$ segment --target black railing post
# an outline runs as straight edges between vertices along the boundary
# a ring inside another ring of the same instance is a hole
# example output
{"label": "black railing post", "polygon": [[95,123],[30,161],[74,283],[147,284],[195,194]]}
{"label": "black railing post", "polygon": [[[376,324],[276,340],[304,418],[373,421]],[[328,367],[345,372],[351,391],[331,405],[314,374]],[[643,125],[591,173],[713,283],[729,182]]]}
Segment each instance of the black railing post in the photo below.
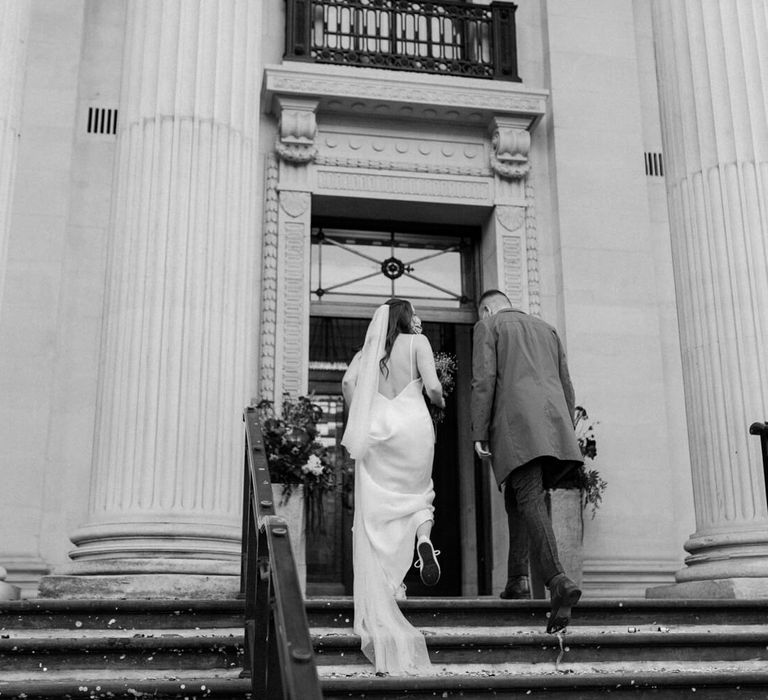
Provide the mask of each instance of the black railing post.
{"label": "black railing post", "polygon": [[245,471],[242,554],[241,559],[241,588],[245,593],[245,613],[244,617],[245,651],[244,667],[241,677],[250,676],[252,697],[279,700],[321,700],[322,696],[304,602],[285,521],[276,516],[266,451],[257,409],[250,407],[245,410]]}
{"label": "black railing post", "polygon": [[761,447],[763,467],[764,478],[766,494],[766,502],[768,505],[768,422],[755,422],[749,426],[749,433],[752,435],[759,435],[761,442]]}
{"label": "black railing post", "polygon": [[490,6],[492,14],[493,34],[493,62],[495,79],[521,82],[518,72],[516,44],[516,29],[515,14],[517,7],[513,3],[503,2],[492,2]]}
{"label": "black railing post", "polygon": [[252,687],[257,697],[272,698],[268,691],[269,686],[276,681],[269,678],[275,671],[272,662],[272,657],[276,652],[275,630],[273,625],[271,579],[268,538],[262,530],[256,531],[258,553],[255,559],[253,585],[255,592],[253,599],[253,625],[251,654],[252,664]]}
{"label": "black railing post", "polygon": [[[242,532],[240,590],[238,596],[241,599],[245,598],[247,587],[248,538],[251,527],[251,522],[253,515],[251,506],[253,486],[250,477],[248,447],[247,437],[244,441],[244,471],[243,492],[242,515]],[[247,407],[246,414],[255,410],[251,407]],[[245,414],[243,420],[245,423]]]}
{"label": "black railing post", "polygon": [[311,60],[311,38],[313,17],[312,16],[312,0],[286,0],[286,39],[285,58],[297,60]]}

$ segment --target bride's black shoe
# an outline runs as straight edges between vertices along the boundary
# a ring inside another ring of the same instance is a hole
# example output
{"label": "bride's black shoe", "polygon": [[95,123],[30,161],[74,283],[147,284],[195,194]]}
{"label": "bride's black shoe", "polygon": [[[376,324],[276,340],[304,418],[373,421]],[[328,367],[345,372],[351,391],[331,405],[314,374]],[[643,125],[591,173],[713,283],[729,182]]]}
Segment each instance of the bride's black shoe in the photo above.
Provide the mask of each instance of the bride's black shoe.
{"label": "bride's black shoe", "polygon": [[413,565],[420,570],[420,577],[423,583],[427,586],[435,586],[439,581],[441,572],[440,567],[437,561],[437,556],[441,552],[435,550],[430,540],[422,540],[417,545],[418,560]]}

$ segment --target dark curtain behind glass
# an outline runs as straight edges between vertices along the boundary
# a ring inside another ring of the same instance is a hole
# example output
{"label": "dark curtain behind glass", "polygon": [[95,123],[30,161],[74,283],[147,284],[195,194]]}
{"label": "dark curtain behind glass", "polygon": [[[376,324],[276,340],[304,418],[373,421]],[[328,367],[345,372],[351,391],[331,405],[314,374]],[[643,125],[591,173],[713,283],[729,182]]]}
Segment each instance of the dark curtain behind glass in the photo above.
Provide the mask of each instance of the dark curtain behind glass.
{"label": "dark curtain behind glass", "polygon": [[[319,317],[310,317],[310,362],[333,362],[348,363],[357,351],[362,348],[369,321],[362,319]],[[423,322],[423,332],[429,339],[434,352],[454,352],[455,336],[453,325],[446,324]]]}

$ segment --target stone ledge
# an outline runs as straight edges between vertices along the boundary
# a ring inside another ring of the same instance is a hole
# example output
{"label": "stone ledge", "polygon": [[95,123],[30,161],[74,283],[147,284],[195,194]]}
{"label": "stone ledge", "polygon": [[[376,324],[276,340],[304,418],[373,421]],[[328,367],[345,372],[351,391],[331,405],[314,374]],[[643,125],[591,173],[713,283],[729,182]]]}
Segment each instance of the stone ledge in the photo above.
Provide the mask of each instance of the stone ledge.
{"label": "stone ledge", "polygon": [[240,577],[229,575],[148,574],[130,575],[54,575],[42,577],[39,590],[40,597],[52,599],[134,599],[138,598],[163,599],[233,599],[238,595],[240,587]]}
{"label": "stone ledge", "polygon": [[664,586],[653,587],[646,589],[646,598],[651,599],[733,599],[744,600],[768,598],[768,578],[745,578],[747,577],[683,582]]}

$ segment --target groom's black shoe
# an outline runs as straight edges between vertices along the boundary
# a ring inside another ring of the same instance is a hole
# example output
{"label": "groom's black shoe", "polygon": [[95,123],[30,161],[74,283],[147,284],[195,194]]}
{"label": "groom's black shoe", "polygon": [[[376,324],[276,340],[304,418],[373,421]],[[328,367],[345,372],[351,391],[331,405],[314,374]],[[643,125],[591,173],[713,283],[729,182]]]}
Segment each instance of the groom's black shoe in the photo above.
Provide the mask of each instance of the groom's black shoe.
{"label": "groom's black shoe", "polygon": [[500,594],[500,598],[505,599],[530,599],[531,595],[528,577],[524,575],[520,575],[509,579],[504,590]]}
{"label": "groom's black shoe", "polygon": [[553,577],[548,584],[551,598],[551,610],[546,629],[547,633],[556,633],[566,628],[570,621],[571,608],[577,604],[581,596],[581,591],[577,585],[564,574],[560,573]]}
{"label": "groom's black shoe", "polygon": [[441,552],[434,550],[432,543],[428,540],[422,540],[417,545],[418,559],[413,566],[420,570],[420,577],[423,583],[427,586],[435,586],[439,581],[441,572],[437,559],[437,555]]}

